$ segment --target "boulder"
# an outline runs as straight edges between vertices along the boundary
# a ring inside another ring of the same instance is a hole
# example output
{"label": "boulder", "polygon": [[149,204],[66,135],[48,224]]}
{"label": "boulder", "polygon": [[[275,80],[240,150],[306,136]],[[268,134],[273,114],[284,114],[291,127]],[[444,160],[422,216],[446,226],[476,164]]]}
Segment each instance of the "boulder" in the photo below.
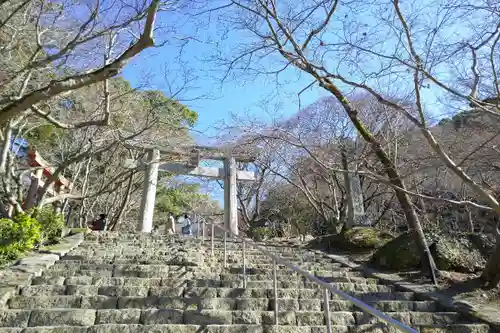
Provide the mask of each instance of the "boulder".
{"label": "boulder", "polygon": [[329,252],[341,251],[356,252],[369,252],[381,247],[393,238],[393,236],[376,228],[366,227],[353,227],[355,228],[345,229],[338,234],[322,236],[312,240],[308,243],[307,247],[310,248],[320,249]]}
{"label": "boulder", "polygon": [[[494,239],[487,235],[465,233],[455,234],[448,234],[432,232],[425,235],[432,254],[437,266],[439,270],[453,271],[465,273],[471,273],[479,271],[483,269],[489,253],[491,253],[494,246]],[[420,256],[410,233],[405,233],[388,242],[374,253],[371,259],[371,263],[378,267],[391,270],[408,270],[420,268]]]}

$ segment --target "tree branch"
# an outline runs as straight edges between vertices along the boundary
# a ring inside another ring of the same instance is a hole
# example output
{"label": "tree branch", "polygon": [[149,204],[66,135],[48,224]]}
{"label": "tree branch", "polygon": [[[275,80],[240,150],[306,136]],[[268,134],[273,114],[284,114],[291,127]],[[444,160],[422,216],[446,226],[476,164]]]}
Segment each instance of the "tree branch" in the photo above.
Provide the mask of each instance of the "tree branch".
{"label": "tree branch", "polygon": [[0,110],[0,125],[4,124],[9,120],[22,112],[27,110],[37,103],[47,100],[61,93],[81,88],[104,80],[115,76],[119,74],[131,59],[145,49],[154,45],[153,35],[155,18],[160,4],[160,0],[153,0],[148,9],[145,25],[142,33],[140,39],[113,61],[109,64],[99,69],[88,72],[78,75],[68,77],[61,80],[54,80],[45,87],[34,91],[15,102],[14,102]]}

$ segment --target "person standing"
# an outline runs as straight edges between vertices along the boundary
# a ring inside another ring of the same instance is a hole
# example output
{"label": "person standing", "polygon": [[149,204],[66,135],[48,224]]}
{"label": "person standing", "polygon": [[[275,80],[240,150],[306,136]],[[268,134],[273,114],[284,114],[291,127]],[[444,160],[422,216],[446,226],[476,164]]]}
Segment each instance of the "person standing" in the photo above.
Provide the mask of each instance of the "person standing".
{"label": "person standing", "polygon": [[190,219],[188,215],[186,214],[185,213],[184,218],[185,226],[182,228],[183,234],[191,236],[192,234],[192,224]]}
{"label": "person standing", "polygon": [[106,226],[106,214],[100,214],[98,219],[97,219],[93,221],[92,222],[90,227],[92,231],[104,231]]}
{"label": "person standing", "polygon": [[170,212],[168,217],[167,220],[165,227],[165,232],[168,234],[175,234],[175,220],[172,213]]}

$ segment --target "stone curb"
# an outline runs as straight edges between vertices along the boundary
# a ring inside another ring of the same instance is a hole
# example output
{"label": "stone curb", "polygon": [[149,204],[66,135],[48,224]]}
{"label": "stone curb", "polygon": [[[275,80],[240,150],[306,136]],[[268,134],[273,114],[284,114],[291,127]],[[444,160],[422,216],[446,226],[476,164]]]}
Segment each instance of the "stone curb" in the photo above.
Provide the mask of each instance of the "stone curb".
{"label": "stone curb", "polygon": [[84,233],[79,233],[65,238],[59,243],[39,252],[34,253],[24,258],[19,260],[11,266],[4,269],[0,270],[0,308],[5,308],[8,299],[17,293],[19,288],[30,284],[33,277],[42,275],[43,270],[51,266],[63,256],[67,253],[81,244],[84,239]]}
{"label": "stone curb", "polygon": [[319,250],[310,249],[311,251],[322,255],[350,268],[361,270],[370,277],[378,278],[382,283],[394,285],[404,291],[413,292],[426,299],[434,301],[444,307],[460,313],[469,318],[479,320],[489,325],[496,332],[500,332],[500,318],[498,308],[489,307],[484,305],[475,305],[466,301],[454,301],[442,293],[438,291],[429,290],[429,286],[414,284],[406,281],[397,274],[388,274],[379,272],[372,268],[366,267],[360,264],[355,263],[343,256],[329,254]]}

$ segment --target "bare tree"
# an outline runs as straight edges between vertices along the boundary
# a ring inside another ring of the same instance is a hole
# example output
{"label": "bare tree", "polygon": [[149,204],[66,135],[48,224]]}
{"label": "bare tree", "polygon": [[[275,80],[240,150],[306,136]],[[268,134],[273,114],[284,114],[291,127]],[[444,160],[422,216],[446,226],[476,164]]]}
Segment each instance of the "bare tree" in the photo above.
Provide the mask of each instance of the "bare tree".
{"label": "bare tree", "polygon": [[[420,251],[428,252],[418,219],[411,205],[399,172],[386,151],[360,118],[357,108],[353,106],[344,87],[359,89],[370,93],[393,110],[402,114],[419,129],[426,142],[447,168],[485,201],[491,208],[500,214],[500,206],[494,195],[463,170],[442,147],[433,134],[425,117],[425,109],[431,106],[425,101],[431,97],[424,90],[432,87],[440,99],[446,101],[445,107],[460,107],[460,104],[472,105],[479,111],[497,117],[498,98],[486,96],[490,91],[498,93],[496,61],[499,36],[498,10],[486,1],[472,2],[465,0],[454,0],[413,7],[397,1],[364,3],[355,1],[344,4],[334,0],[306,2],[298,6],[289,2],[251,0],[225,2],[222,11],[233,29],[253,32],[253,41],[242,43],[239,52],[223,63],[235,70],[238,64],[256,65],[257,61],[279,54],[285,62],[282,68],[274,71],[265,66],[253,68],[254,72],[278,73],[291,66],[310,75],[318,85],[336,97],[359,133],[371,147],[383,165],[416,238]],[[482,276],[483,280],[492,287],[500,282],[500,241]],[[397,102],[384,87],[398,87],[398,95],[405,95],[404,101],[412,100],[412,104]],[[449,31],[458,29],[459,24],[461,33],[450,38]],[[366,15],[373,19],[372,23],[367,24]]]}
{"label": "bare tree", "polygon": [[[427,246],[423,231],[416,213],[405,190],[405,185],[395,165],[386,151],[360,118],[358,110],[351,102],[348,97],[334,81],[339,79],[348,83],[352,82],[328,70],[326,62],[322,60],[322,55],[315,51],[325,43],[318,37],[330,25],[332,18],[338,10],[339,2],[335,0],[303,3],[299,6],[288,3],[277,3],[273,1],[256,1],[231,1],[229,5],[225,6],[224,14],[233,17],[230,21],[233,29],[240,29],[254,33],[255,43],[230,59],[226,64],[231,68],[236,61],[248,61],[253,57],[262,58],[275,53],[280,54],[286,62],[284,68],[291,66],[311,75],[318,85],[330,92],[341,104],[353,125],[370,146],[384,167],[390,182],[396,189],[396,195],[405,213],[406,218],[415,236],[416,244],[424,259],[423,269],[432,271],[433,276],[437,270]],[[323,14],[325,18],[321,19],[317,16]],[[402,109],[413,117],[406,109]]]}

